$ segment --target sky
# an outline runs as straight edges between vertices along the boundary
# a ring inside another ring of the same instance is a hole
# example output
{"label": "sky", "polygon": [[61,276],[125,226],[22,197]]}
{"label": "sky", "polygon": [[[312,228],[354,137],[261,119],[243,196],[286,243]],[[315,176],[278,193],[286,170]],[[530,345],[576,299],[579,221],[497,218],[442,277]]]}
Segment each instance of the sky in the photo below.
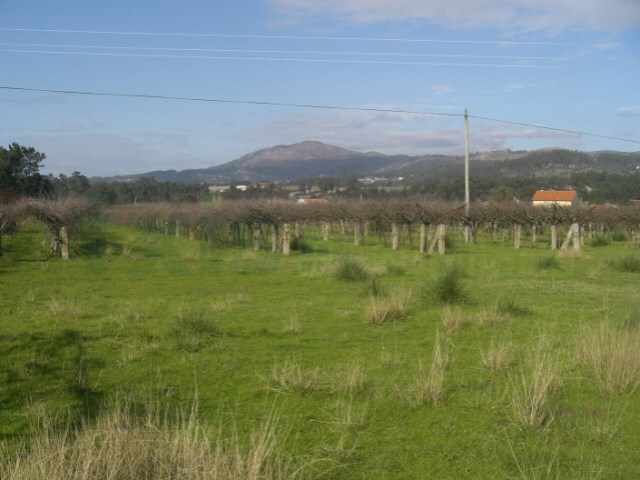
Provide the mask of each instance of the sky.
{"label": "sky", "polygon": [[[173,169],[203,168],[224,163],[261,148],[314,140],[358,151],[374,151],[390,154],[461,154],[464,150],[464,110],[469,109],[470,151],[538,149],[557,147],[588,151],[605,150],[640,151],[640,0],[135,0],[0,0],[0,146],[16,142],[46,153],[43,173],[103,176]],[[51,91],[82,92],[87,94],[56,93]]]}

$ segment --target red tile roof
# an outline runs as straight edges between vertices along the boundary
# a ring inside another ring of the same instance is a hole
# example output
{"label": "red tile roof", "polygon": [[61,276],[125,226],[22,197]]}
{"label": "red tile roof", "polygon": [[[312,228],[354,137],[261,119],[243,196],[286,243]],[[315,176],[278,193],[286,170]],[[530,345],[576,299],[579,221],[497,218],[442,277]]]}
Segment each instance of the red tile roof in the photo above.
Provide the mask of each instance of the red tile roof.
{"label": "red tile roof", "polygon": [[532,201],[566,202],[570,202],[574,201],[576,195],[576,191],[550,191],[540,190],[535,192]]}

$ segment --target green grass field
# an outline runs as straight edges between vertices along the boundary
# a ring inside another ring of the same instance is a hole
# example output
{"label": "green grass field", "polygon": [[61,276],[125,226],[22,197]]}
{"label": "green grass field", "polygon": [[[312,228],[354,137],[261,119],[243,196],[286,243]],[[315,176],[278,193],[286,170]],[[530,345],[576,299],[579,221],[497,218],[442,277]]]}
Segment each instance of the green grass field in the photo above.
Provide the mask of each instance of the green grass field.
{"label": "green grass field", "polygon": [[[455,248],[444,256],[420,254],[404,245],[397,252],[378,244],[377,237],[367,237],[365,247],[354,247],[348,238],[323,242],[316,230],[305,232],[305,243],[313,251],[284,256],[265,251],[215,249],[202,242],[99,223],[84,226],[72,241],[72,260],[48,259],[40,226],[33,224],[4,239],[5,255],[0,259],[0,439],[3,443],[0,478],[25,445],[28,450],[43,429],[55,435],[71,424],[80,429],[96,428],[120,398],[146,412],[144,405],[161,405],[169,412],[197,410],[198,423],[211,428],[210,434],[247,446],[269,420],[284,470],[256,478],[420,479],[424,478],[621,479],[640,478],[640,295],[640,273],[622,267],[640,253],[624,242],[584,247],[580,254],[547,251],[543,242],[515,250],[508,239],[493,242],[483,237],[471,246],[454,237]],[[364,268],[364,275],[350,277],[341,270],[350,262]]]}

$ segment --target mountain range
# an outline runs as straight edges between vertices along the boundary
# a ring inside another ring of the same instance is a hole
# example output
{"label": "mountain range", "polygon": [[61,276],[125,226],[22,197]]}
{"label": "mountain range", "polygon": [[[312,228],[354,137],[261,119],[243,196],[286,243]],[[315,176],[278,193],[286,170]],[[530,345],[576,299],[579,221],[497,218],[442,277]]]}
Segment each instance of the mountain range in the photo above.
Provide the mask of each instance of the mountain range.
{"label": "mountain range", "polygon": [[[358,152],[314,141],[305,141],[291,145],[281,145],[261,149],[220,165],[201,169],[154,171],[133,175],[91,179],[95,181],[121,181],[134,180],[141,177],[152,177],[159,181],[178,181],[188,183],[224,184],[234,182],[277,181],[292,181],[322,176],[332,176],[383,177],[388,178],[405,177],[449,180],[460,176],[464,160],[461,155],[388,155],[376,152]],[[567,177],[573,173],[588,171],[602,171],[610,173],[631,173],[640,170],[640,152],[617,152],[613,151],[585,152],[562,149],[543,149],[531,151],[495,151],[470,154],[470,170],[472,175],[485,176]]]}

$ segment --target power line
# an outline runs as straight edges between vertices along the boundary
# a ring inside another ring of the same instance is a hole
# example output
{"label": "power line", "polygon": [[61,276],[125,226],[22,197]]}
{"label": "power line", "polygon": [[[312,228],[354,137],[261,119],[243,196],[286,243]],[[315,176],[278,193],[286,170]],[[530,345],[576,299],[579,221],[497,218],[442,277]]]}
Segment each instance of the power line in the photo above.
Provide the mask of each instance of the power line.
{"label": "power line", "polygon": [[509,41],[459,40],[426,39],[404,38],[362,37],[320,36],[278,35],[243,34],[205,33],[159,32],[119,31],[84,30],[56,29],[10,28],[0,28],[0,31],[11,32],[80,34],[123,36],[176,37],[207,38],[241,38],[250,39],[305,40],[352,41],[379,42],[414,43],[457,44],[486,45],[515,46],[592,46],[588,44],[559,42],[537,42]]}
{"label": "power line", "polygon": [[[236,104],[303,108],[332,110],[372,112],[405,114],[431,116],[464,117],[466,114],[454,113],[417,111],[368,107],[358,107],[331,105],[291,103],[250,100],[236,100],[213,98],[158,95],[145,94],[67,90],[45,89],[9,86],[0,86],[1,90],[77,95],[103,97],[112,97],[185,101],[230,104]],[[486,121],[541,129],[583,136],[594,137],[631,143],[640,144],[640,140],[612,136],[588,132],[558,128],[542,125],[519,122],[476,115],[468,115],[469,118]]]}
{"label": "power line", "polygon": [[128,50],[151,51],[186,52],[233,53],[286,54],[341,56],[375,56],[398,57],[423,57],[446,58],[477,58],[523,60],[552,60],[557,61],[580,60],[576,57],[533,56],[511,55],[493,55],[459,54],[413,53],[398,52],[330,51],[302,50],[270,50],[234,49],[188,48],[161,47],[116,46],[100,45],[56,44],[24,43],[0,43],[0,46],[9,47],[42,48],[59,48],[109,50]]}
{"label": "power line", "polygon": [[640,140],[636,140],[619,137],[605,135],[565,129],[535,124],[531,124],[527,123],[504,120],[481,116],[469,115],[469,118],[471,118],[493,122],[527,127],[536,128],[559,132],[593,137],[626,142],[636,143],[640,144]]}
{"label": "power line", "polygon": [[105,97],[139,98],[144,99],[172,100],[198,102],[254,105],[288,107],[337,110],[358,111],[389,113],[412,114],[430,116],[444,116],[457,117],[461,114],[437,112],[413,111],[398,109],[391,109],[368,107],[357,107],[330,105],[289,103],[279,102],[248,100],[235,100],[214,98],[190,97],[126,93],[104,92],[69,90],[41,89],[24,87],[0,86],[0,89],[6,90],[77,95]]}
{"label": "power line", "polygon": [[511,68],[540,69],[554,69],[559,67],[548,65],[510,64],[472,63],[397,61],[377,60],[347,60],[337,59],[303,58],[261,57],[221,56],[193,55],[159,54],[120,53],[106,52],[85,52],[38,50],[4,49],[0,49],[0,52],[9,53],[35,54],[48,55],[77,56],[110,57],[141,58],[156,58],[212,60],[256,61],[279,62],[328,63],[349,64],[396,65],[430,66],[441,67],[488,68],[507,69]]}

